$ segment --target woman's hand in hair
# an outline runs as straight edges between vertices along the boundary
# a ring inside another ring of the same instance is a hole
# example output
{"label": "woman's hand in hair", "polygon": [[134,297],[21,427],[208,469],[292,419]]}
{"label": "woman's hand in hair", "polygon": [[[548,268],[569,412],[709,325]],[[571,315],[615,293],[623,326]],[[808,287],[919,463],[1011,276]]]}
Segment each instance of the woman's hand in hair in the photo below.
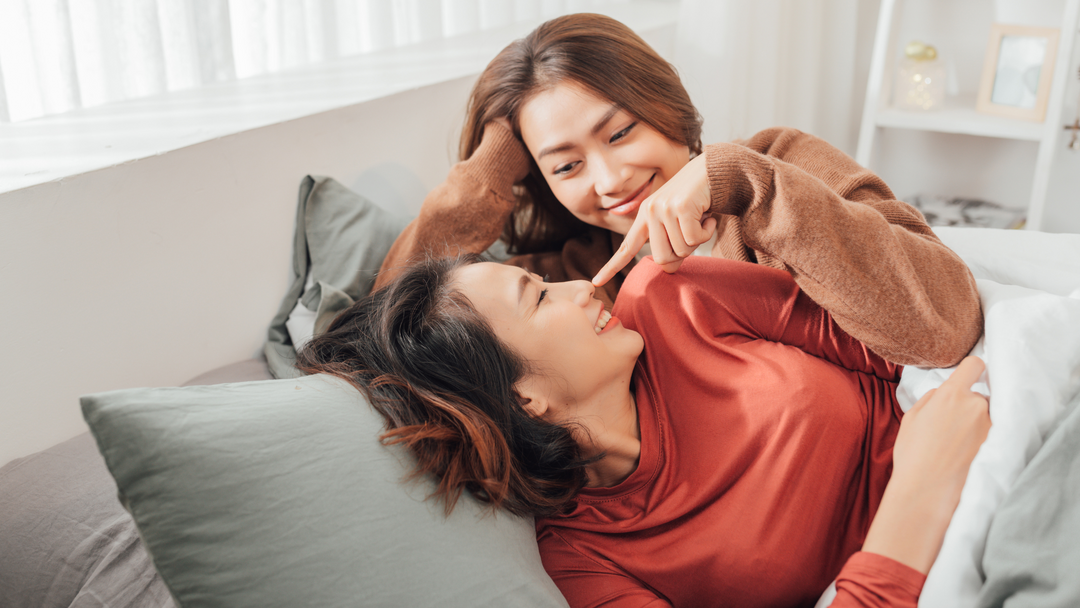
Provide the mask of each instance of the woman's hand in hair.
{"label": "woman's hand in hair", "polygon": [[958,503],[971,463],[987,436],[991,425],[987,398],[970,390],[986,367],[978,357],[967,357],[957,367],[949,378],[937,389],[928,393],[904,415],[893,450],[893,472],[862,549],[884,555],[926,574],[936,558],[949,523]]}
{"label": "woman's hand in hair", "polygon": [[688,163],[672,178],[642,203],[633,224],[620,247],[606,265],[597,273],[592,282],[598,286],[603,285],[632,260],[646,242],[650,242],[653,260],[669,273],[675,272],[686,257],[693,254],[697,247],[712,238],[718,221],[708,213],[712,201],[704,155],[699,155]]}

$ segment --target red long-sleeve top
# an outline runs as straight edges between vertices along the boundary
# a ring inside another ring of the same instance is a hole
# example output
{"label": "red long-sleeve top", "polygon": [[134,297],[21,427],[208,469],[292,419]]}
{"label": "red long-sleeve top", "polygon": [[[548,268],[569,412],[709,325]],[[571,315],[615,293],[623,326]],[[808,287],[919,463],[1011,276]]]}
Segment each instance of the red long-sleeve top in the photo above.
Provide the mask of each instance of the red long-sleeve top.
{"label": "red long-sleeve top", "polygon": [[544,565],[572,606],[812,606],[835,578],[839,594],[832,606],[916,606],[924,575],[889,558],[859,551],[891,473],[892,449],[902,414],[894,396],[901,368],[884,360],[847,334],[782,271],[751,263],[709,258],[687,258],[677,274],[667,275],[648,259],[630,273],[613,308],[614,315],[644,337],[645,345],[634,375],[642,447],[638,468],[617,487],[584,489],[568,516],[537,520],[538,541]]}

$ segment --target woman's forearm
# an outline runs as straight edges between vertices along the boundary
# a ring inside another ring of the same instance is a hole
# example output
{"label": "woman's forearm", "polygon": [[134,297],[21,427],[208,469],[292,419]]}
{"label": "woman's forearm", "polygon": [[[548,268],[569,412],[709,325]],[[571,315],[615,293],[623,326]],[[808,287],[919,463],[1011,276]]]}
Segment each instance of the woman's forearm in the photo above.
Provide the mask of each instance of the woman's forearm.
{"label": "woman's forearm", "polygon": [[506,220],[516,203],[512,187],[529,172],[530,162],[527,150],[505,126],[491,124],[487,126],[480,146],[470,158],[454,166],[445,181],[428,194],[417,218],[407,226],[389,251],[376,278],[375,289],[382,287],[413,259],[425,255],[442,255],[462,252],[481,253],[499,238]]}
{"label": "woman's forearm", "polygon": [[928,572],[941,547],[947,527],[956,508],[971,464],[987,436],[991,425],[987,399],[970,389],[986,368],[978,357],[966,357],[940,387],[929,392],[905,414],[893,449],[894,469],[863,546],[863,551],[875,553],[891,558],[924,574]]}
{"label": "woman's forearm", "polygon": [[861,550],[887,557],[914,569],[923,574],[928,573],[941,548],[945,533],[959,500],[960,488],[939,485],[934,487],[894,478],[888,485]]}
{"label": "woman's forearm", "polygon": [[727,217],[717,246],[726,257],[747,257],[746,246],[756,252],[758,262],[790,272],[802,289],[830,313],[844,330],[889,361],[906,365],[946,367],[956,364],[976,342],[983,328],[976,283],[962,260],[940,242],[916,210],[897,200],[882,180],[822,140],[792,129],[769,129],[742,144],[717,144],[706,147],[713,212]]}

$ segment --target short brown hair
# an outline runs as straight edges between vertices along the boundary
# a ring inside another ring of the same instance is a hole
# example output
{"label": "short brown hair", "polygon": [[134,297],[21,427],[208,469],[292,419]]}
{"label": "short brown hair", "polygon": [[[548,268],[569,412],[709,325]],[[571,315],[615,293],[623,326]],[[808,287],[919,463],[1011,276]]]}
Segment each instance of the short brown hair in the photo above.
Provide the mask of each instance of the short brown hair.
{"label": "short brown hair", "polygon": [[[686,145],[694,155],[701,152],[701,118],[684,88],[674,67],[657,54],[648,44],[622,23],[603,15],[583,13],[563,16],[544,23],[524,38],[511,43],[490,62],[475,84],[469,100],[459,150],[461,160],[468,159],[480,145],[485,124],[500,117],[508,118],[520,140],[519,110],[534,95],[565,81],[571,81],[618,106],[671,140]],[[573,216],[554,196],[534,162],[532,170],[517,191],[519,202],[505,226],[503,236],[511,253],[520,254],[556,250],[567,240],[586,231],[590,226]]]}

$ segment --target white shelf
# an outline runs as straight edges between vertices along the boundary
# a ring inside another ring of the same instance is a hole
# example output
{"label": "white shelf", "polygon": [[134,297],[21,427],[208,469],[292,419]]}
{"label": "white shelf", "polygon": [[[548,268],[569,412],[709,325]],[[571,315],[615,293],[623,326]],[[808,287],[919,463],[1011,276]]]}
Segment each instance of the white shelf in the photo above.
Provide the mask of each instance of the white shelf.
{"label": "white shelf", "polygon": [[[975,100],[972,94],[946,99],[945,107],[937,111],[924,112],[900,110],[889,105],[894,73],[904,43],[936,31],[932,38],[948,41],[958,66],[964,57],[980,59],[979,52],[985,53],[986,32],[964,28],[973,21],[989,27],[990,21],[983,23],[979,19],[994,19],[1001,8],[995,1],[992,13],[971,15],[980,11],[991,11],[990,3],[982,4],[982,0],[968,0],[963,10],[958,10],[959,4],[934,0],[881,0],[879,16],[856,157],[858,163],[875,170],[874,158],[875,140],[883,129],[903,129],[1034,142],[1038,144],[1027,207],[1027,228],[1035,230],[1044,230],[1043,217],[1056,153],[1064,147],[1059,145],[1066,85],[1074,72],[1070,67],[1080,14],[1080,0],[1009,0],[1000,2],[1007,9],[1025,9],[1008,17],[1028,25],[1060,28],[1061,34],[1051,78],[1050,95],[1044,122],[1032,122],[984,114],[975,110]],[[942,167],[944,172],[948,161],[938,153],[931,152],[919,162]],[[974,62],[969,61],[963,74],[972,82],[976,82]],[[987,141],[988,145],[1002,147],[1002,142]]]}
{"label": "white shelf", "polygon": [[974,98],[949,98],[943,108],[937,110],[925,111],[904,110],[888,107],[880,109],[875,116],[875,125],[879,127],[899,128],[1021,140],[1040,141],[1044,133],[1044,123],[1005,118],[981,113],[974,109]]}

